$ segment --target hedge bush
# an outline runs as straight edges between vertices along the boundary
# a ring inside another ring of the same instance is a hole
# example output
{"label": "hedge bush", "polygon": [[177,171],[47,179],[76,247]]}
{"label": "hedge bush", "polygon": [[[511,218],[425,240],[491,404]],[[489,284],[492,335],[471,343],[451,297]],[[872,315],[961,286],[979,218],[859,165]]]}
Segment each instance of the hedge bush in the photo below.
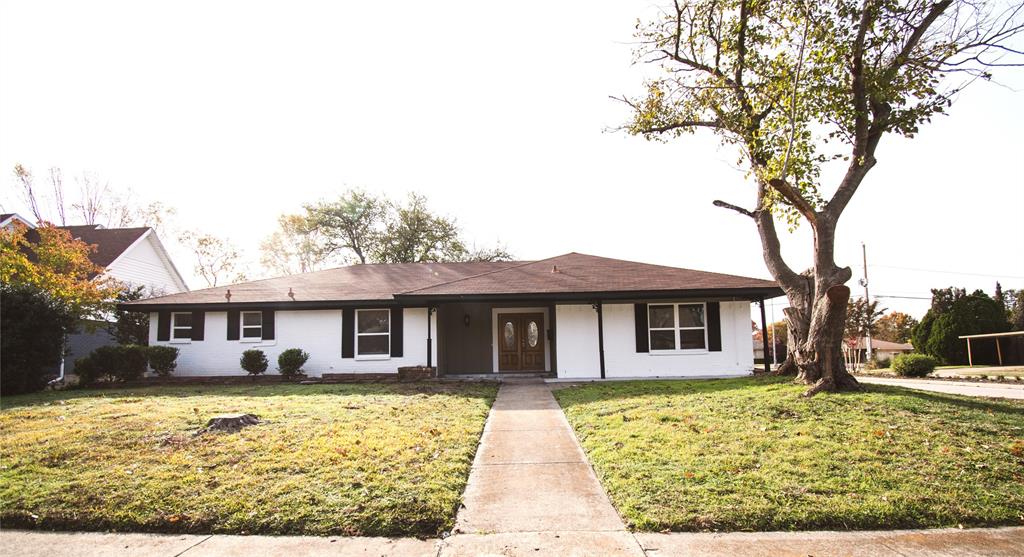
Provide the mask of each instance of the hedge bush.
{"label": "hedge bush", "polygon": [[176,368],[176,359],[180,352],[178,348],[169,346],[156,345],[147,347],[146,351],[148,358],[150,367],[161,377],[169,376]]}
{"label": "hedge bush", "polygon": [[106,373],[98,364],[91,354],[75,359],[74,373],[78,378],[78,385],[87,386],[95,384],[100,380],[106,378]]}
{"label": "hedge bush", "polygon": [[131,344],[114,347],[117,348],[120,356],[120,360],[114,369],[115,378],[121,381],[127,381],[136,380],[142,377],[148,369],[148,365],[147,346]]}
{"label": "hedge bush", "polygon": [[911,377],[923,377],[933,371],[937,363],[936,359],[930,356],[922,354],[898,354],[893,358],[892,369],[897,375]]}
{"label": "hedge bush", "polygon": [[240,367],[251,375],[256,375],[264,373],[268,367],[268,361],[264,352],[257,349],[251,349],[243,352],[240,361]]}
{"label": "hedge bush", "polygon": [[126,345],[122,346],[110,345],[96,348],[86,357],[77,359],[75,363],[75,373],[79,378],[79,383],[83,385],[90,385],[100,381],[112,382],[117,381],[129,381],[141,378],[146,371],[148,364],[147,347],[136,345]]}
{"label": "hedge bush", "polygon": [[286,377],[294,377],[302,374],[301,367],[309,360],[310,354],[298,348],[290,348],[282,352],[278,358],[278,368],[281,374]]}

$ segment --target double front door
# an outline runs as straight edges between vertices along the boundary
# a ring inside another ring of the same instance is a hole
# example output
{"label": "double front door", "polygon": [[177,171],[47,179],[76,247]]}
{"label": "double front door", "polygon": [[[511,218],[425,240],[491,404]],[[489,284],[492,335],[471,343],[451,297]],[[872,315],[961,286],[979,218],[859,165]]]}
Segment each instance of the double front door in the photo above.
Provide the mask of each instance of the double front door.
{"label": "double front door", "polygon": [[543,313],[498,314],[498,339],[499,343],[498,366],[498,371],[545,371],[545,338],[544,317]]}

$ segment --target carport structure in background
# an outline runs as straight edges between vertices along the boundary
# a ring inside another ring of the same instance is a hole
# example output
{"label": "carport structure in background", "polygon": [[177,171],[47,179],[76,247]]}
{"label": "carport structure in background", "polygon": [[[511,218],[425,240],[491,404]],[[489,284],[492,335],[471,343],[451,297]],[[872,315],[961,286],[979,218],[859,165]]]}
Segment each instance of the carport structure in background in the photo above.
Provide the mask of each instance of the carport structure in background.
{"label": "carport structure in background", "polygon": [[966,335],[958,336],[958,338],[967,340],[967,350],[969,363],[969,367],[973,367],[973,361],[971,347],[971,339],[980,339],[991,338],[995,340],[996,349],[998,361],[998,365],[1003,366],[1003,358],[1000,340],[1004,337],[1024,336],[1024,331],[1013,331],[1009,332]]}

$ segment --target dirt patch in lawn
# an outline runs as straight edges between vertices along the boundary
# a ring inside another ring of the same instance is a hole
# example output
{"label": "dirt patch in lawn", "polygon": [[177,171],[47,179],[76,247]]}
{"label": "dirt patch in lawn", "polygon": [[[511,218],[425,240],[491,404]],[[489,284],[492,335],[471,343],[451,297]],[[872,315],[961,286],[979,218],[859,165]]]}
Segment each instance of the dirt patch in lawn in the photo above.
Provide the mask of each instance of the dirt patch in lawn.
{"label": "dirt patch in lawn", "polygon": [[[73,391],[4,398],[0,421],[0,518],[5,527],[131,531],[341,535],[433,536],[451,528],[481,432],[497,388],[486,384],[362,384],[354,385],[289,385],[154,387],[125,390]],[[196,435],[214,415],[245,412],[259,416],[260,423],[232,433],[212,432]]]}

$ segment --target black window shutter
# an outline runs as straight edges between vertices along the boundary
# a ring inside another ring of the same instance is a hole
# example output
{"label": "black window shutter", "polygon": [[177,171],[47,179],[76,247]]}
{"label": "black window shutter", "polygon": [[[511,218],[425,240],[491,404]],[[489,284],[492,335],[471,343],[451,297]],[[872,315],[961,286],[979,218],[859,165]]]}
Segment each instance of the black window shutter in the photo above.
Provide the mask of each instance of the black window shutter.
{"label": "black window shutter", "polygon": [[404,309],[400,308],[391,308],[390,313],[390,353],[391,357],[403,357],[403,317]]}
{"label": "black window shutter", "polygon": [[195,341],[200,341],[204,340],[205,322],[205,312],[201,311],[192,311],[192,328],[191,339]]}
{"label": "black window shutter", "polygon": [[720,318],[720,306],[719,302],[707,302],[708,350],[716,352],[722,351],[721,323]]}
{"label": "black window shutter", "polygon": [[171,316],[171,312],[168,310],[162,310],[158,312],[157,341],[170,341]]}
{"label": "black window shutter", "polygon": [[262,340],[271,340],[275,339],[275,310],[264,310],[262,313]]}
{"label": "black window shutter", "polygon": [[240,310],[227,310],[227,334],[226,339],[230,341],[240,339]]}
{"label": "black window shutter", "polygon": [[648,319],[648,304],[638,303],[634,304],[635,318],[635,331],[636,353],[642,353],[649,352]]}
{"label": "black window shutter", "polygon": [[354,358],[354,353],[355,333],[354,310],[350,308],[344,308],[342,312],[342,358]]}

